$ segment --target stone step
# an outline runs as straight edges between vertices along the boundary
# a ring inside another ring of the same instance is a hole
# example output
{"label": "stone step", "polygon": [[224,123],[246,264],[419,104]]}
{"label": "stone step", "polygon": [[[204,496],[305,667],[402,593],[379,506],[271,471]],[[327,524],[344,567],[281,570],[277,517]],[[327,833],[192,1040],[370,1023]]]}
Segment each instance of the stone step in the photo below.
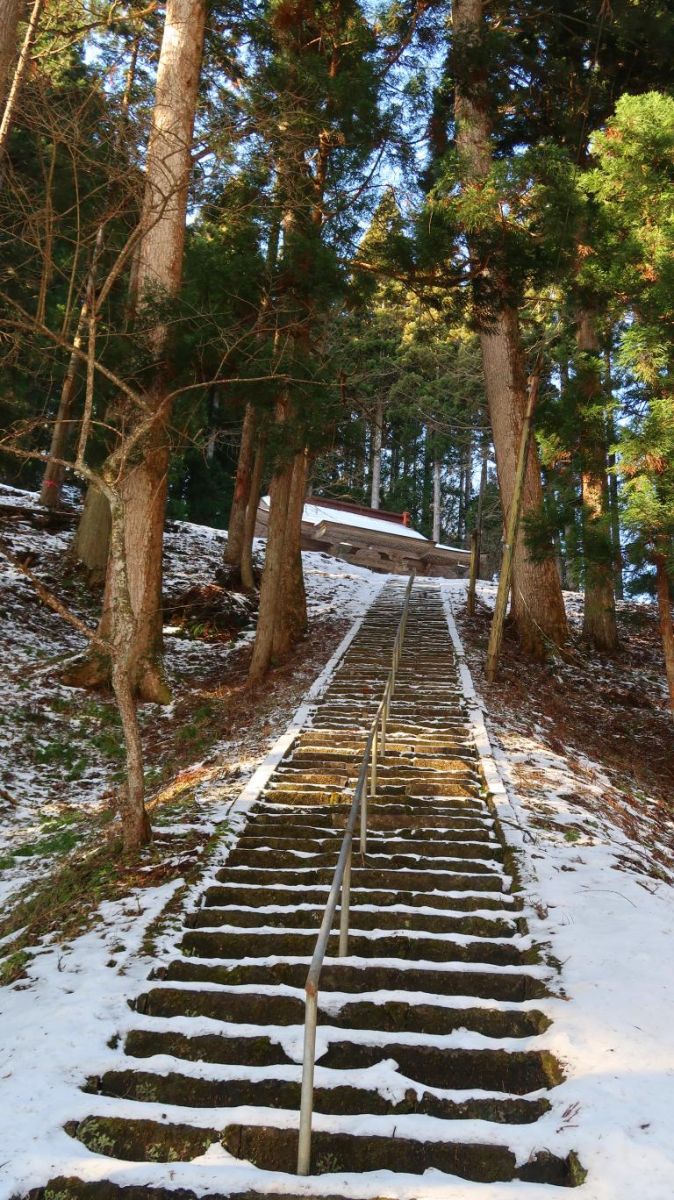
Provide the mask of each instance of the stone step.
{"label": "stone step", "polygon": [[[165,1074],[135,1069],[109,1071],[99,1077],[90,1077],[84,1090],[90,1093],[140,1101],[201,1108],[229,1108],[251,1106],[299,1111],[301,1071],[298,1067],[296,1080],[246,1077],[224,1079],[195,1077],[175,1071]],[[376,1115],[404,1115],[423,1114],[445,1120],[481,1120],[512,1124],[530,1123],[540,1118],[551,1106],[545,1097],[534,1098],[503,1096],[451,1098],[411,1086],[401,1096],[391,1099],[372,1089],[344,1082],[327,1087],[316,1086],[314,1093],[314,1112],[330,1115],[368,1113]]]}
{"label": "stone step", "polygon": [[[319,1131],[314,1131],[312,1142],[312,1172],[317,1175],[380,1170],[420,1176],[431,1169],[477,1182],[520,1181],[547,1183],[559,1186],[573,1186],[583,1183],[585,1176],[574,1153],[562,1159],[543,1149],[518,1169],[515,1156],[506,1146],[486,1143],[433,1140],[424,1142],[392,1135],[377,1137]],[[296,1168],[297,1132],[283,1128],[231,1125],[221,1133],[221,1142],[230,1153],[263,1169],[284,1170],[291,1174]]]}
{"label": "stone step", "polygon": [[[424,1141],[401,1137],[367,1136],[316,1130],[312,1142],[312,1171],[315,1175],[382,1170],[421,1175],[431,1168],[477,1182],[511,1181],[515,1179],[569,1186],[582,1182],[574,1155],[562,1160],[544,1150],[518,1170],[514,1153],[505,1146],[489,1143],[449,1141]],[[297,1131],[283,1127],[231,1125],[221,1129],[111,1116],[92,1116],[66,1126],[67,1132],[95,1153],[133,1162],[160,1162],[191,1161],[202,1156],[211,1145],[220,1144],[232,1155],[263,1169],[291,1174],[296,1170]]]}
{"label": "stone step", "polygon": [[[471,863],[471,873],[450,872],[446,866],[441,871],[435,870],[390,869],[362,868],[357,865],[356,855],[352,869],[352,886],[356,888],[366,887],[390,891],[413,890],[420,893],[426,891],[470,891],[503,892],[505,885],[501,876],[483,871],[474,871]],[[226,882],[237,882],[272,886],[283,881],[283,872],[279,869],[267,869],[243,865],[233,866],[217,871],[216,878]],[[288,875],[309,888],[321,883],[331,885],[335,869],[325,867],[313,869],[294,868]]]}
{"label": "stone step", "polygon": [[[358,994],[383,991],[399,991],[422,992],[432,996],[457,996],[518,1003],[545,997],[549,993],[544,981],[536,973],[525,970],[488,968],[481,970],[459,965],[442,969],[412,959],[411,965],[404,960],[386,962],[348,959],[326,959],[321,975],[320,987],[321,993],[334,992]],[[229,960],[221,963],[190,958],[175,960],[175,971],[179,968],[181,980],[231,986],[284,985],[304,990],[310,961],[307,955],[300,961],[281,962]]]}
{"label": "stone step", "polygon": [[[493,894],[482,892],[475,895],[457,893],[449,894],[430,890],[426,892],[369,890],[352,886],[351,900],[354,905],[372,904],[382,909],[400,904],[413,907],[426,907],[469,913],[475,910],[502,909],[506,907],[517,913],[521,907],[521,898],[504,893]],[[237,884],[229,878],[226,885],[211,885],[208,890],[210,901],[216,904],[239,904],[252,907],[257,905],[264,906],[277,902],[285,905],[292,901],[293,895],[305,902],[319,904],[323,910],[327,900],[329,887],[327,883],[322,888],[301,886],[279,886],[276,875],[267,885],[251,879],[251,884]]]}
{"label": "stone step", "polygon": [[[320,1024],[342,1029],[376,1030],[381,1033],[416,1033],[446,1035],[461,1029],[468,1029],[489,1037],[510,1039],[536,1036],[549,1026],[549,1020],[539,1010],[527,1010],[443,1005],[433,1002],[436,997],[418,991],[396,993],[399,999],[387,1001],[380,992],[375,1000],[345,1001],[339,1009],[335,1008],[334,999],[326,1006],[319,996]],[[254,994],[246,990],[223,986],[222,990],[154,987],[138,996],[133,1005],[135,1011],[150,1016],[166,1017],[199,1015],[236,1024],[259,1024],[266,1029],[271,1025],[302,1025],[304,1018],[304,994],[297,988],[297,995],[276,995],[272,992]],[[166,970],[164,983],[190,982],[190,964],[176,959]]]}
{"label": "stone step", "polygon": [[[488,938],[506,938],[522,932],[512,920],[464,915],[438,915],[393,911],[364,911],[358,906],[351,906],[351,929],[404,931],[408,930],[443,933],[456,933]],[[283,928],[307,928],[317,933],[323,916],[323,907],[299,908],[295,905],[285,905],[269,911],[260,911],[260,907],[241,910],[234,907],[221,907],[209,888],[204,897],[204,906],[187,918],[186,923],[191,929],[217,925],[234,925],[254,929],[262,925]]]}
{"label": "stone step", "polygon": [[[350,957],[445,962],[475,963],[504,966],[517,966],[538,961],[538,954],[530,949],[522,949],[511,940],[501,942],[480,938],[466,942],[452,940],[453,934],[434,938],[421,932],[413,936],[408,933],[373,932],[369,935],[352,930],[349,936]],[[268,956],[304,956],[313,954],[318,930],[253,932],[249,929],[241,929],[231,932],[200,927],[186,930],[181,943],[183,953],[196,955],[202,958],[262,958]],[[328,941],[328,955],[335,958],[338,954],[339,933],[334,931]]]}
{"label": "stone step", "polygon": [[[440,838],[474,841],[487,841],[495,838],[493,819],[486,817],[482,820],[472,817],[437,818],[434,825],[426,818],[422,824],[400,825],[401,817],[394,814],[387,817],[377,815],[376,807],[368,821],[368,839],[387,839],[433,842]],[[348,813],[343,813],[343,819],[334,805],[329,810],[321,809],[330,823],[319,824],[317,818],[315,824],[311,818],[289,813],[287,818],[276,817],[265,820],[255,817],[247,825],[239,841],[266,840],[266,844],[276,846],[293,845],[298,849],[304,848],[303,842],[324,841],[326,845],[333,840],[342,841]]]}
{"label": "stone step", "polygon": [[[365,865],[373,869],[422,869],[428,867],[434,870],[455,869],[459,863],[461,870],[469,868],[471,873],[484,873],[494,869],[494,864],[503,857],[502,846],[496,842],[480,843],[453,841],[432,844],[427,847],[419,843],[399,844],[400,848],[392,849],[375,839],[368,839]],[[295,848],[281,849],[262,846],[250,846],[245,839],[239,839],[229,856],[228,863],[231,867],[242,865],[269,868],[277,867],[283,870],[310,869],[329,867],[335,868],[340,848],[339,840],[327,851]],[[360,865],[363,861],[355,843],[354,852]]]}

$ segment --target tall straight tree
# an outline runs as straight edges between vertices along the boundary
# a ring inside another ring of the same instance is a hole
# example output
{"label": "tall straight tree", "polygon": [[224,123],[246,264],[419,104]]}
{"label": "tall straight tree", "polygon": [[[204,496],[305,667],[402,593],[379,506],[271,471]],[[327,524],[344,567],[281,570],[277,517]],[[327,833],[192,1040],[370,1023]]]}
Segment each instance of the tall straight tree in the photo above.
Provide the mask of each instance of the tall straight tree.
{"label": "tall straight tree", "polygon": [[273,162],[275,204],[279,207],[281,236],[274,294],[278,372],[290,378],[279,390],[268,448],[271,470],[269,527],[256,635],[249,680],[259,682],[273,661],[280,661],[306,626],[306,609],[301,560],[301,517],[312,453],[309,446],[327,420],[319,389],[312,386],[312,378],[319,373],[320,335],[331,305],[344,286],[329,233],[347,219],[347,193],[369,155],[378,121],[377,93],[373,63],[374,38],[356,0],[335,0],[327,5],[308,4],[301,0],[270,0],[267,11],[268,38],[252,98],[267,133]]}
{"label": "tall straight tree", "polygon": [[[162,304],[176,296],[181,286],[189,182],[191,173],[193,134],[198,98],[205,28],[206,0],[168,0],[158,65],[152,123],[148,147],[137,269],[138,319],[147,322],[146,336],[152,362],[143,398],[145,411],[132,412],[127,418],[127,434],[150,413],[154,417],[150,428],[130,462],[125,459],[123,436],[107,461],[102,474],[117,482],[121,499],[117,509],[124,521],[124,549],[134,629],[131,655],[137,693],[142,699],[163,703],[169,699],[161,664],[162,630],[162,548],[168,473],[171,372],[168,325],[161,312]],[[107,639],[120,600],[116,587],[116,574],[109,563],[99,635]],[[97,657],[78,674],[78,683],[94,683],[106,675],[110,665]]]}
{"label": "tall straight tree", "polygon": [[[496,194],[493,198],[493,227],[487,251],[478,238],[468,235],[473,265],[473,289],[480,340],[485,384],[496,455],[499,484],[506,521],[512,501],[518,450],[527,402],[527,383],[516,298],[509,275],[507,260],[498,232],[503,220]],[[492,164],[488,61],[482,0],[453,0],[453,72],[455,87],[456,140],[463,191],[480,199],[489,182]],[[558,645],[564,643],[568,633],[560,581],[552,555],[543,559],[531,556],[522,530],[515,549],[512,590],[512,615],[523,647],[535,656],[544,654],[546,640]],[[542,509],[543,495],[536,445],[532,440],[526,466],[523,496],[523,514],[536,517]]]}
{"label": "tall straight tree", "polygon": [[11,74],[17,52],[18,29],[22,11],[25,6],[24,0],[4,0],[0,7],[0,109],[4,107],[9,89]]}
{"label": "tall straight tree", "polygon": [[584,583],[583,637],[596,648],[609,652],[616,649],[618,640],[615,601],[615,561],[608,475],[608,424],[607,399],[602,378],[602,366],[595,316],[586,306],[579,311],[577,318],[576,386],[578,402],[574,410],[578,437],[581,477]]}
{"label": "tall straight tree", "polygon": [[[624,91],[641,92],[662,82],[664,89],[671,87],[671,62],[674,45],[674,13],[656,0],[647,0],[635,6],[630,0],[613,0],[612,4],[575,3],[572,17],[567,5],[552,6],[540,0],[518,0],[518,21],[513,30],[518,66],[518,98],[511,93],[510,144],[535,146],[546,139],[566,148],[580,190],[592,170],[591,135],[607,121],[616,100]],[[580,515],[584,596],[583,636],[598,649],[612,651],[618,644],[614,594],[621,589],[619,576],[609,570],[610,559],[619,556],[619,540],[611,530],[617,519],[608,472],[612,400],[600,357],[602,342],[615,317],[616,293],[605,280],[611,248],[605,244],[594,205],[587,202],[573,223],[575,248],[569,277],[559,276],[567,292],[569,323],[576,337],[576,353],[572,355],[575,379],[569,390],[569,448],[578,466],[582,497]]]}

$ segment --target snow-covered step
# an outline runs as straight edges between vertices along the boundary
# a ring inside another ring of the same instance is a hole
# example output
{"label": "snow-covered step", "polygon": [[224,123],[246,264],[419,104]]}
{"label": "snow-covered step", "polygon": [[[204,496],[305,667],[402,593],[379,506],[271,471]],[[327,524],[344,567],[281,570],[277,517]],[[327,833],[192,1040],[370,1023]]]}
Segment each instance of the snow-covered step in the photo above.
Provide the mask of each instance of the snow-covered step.
{"label": "snow-covered step", "polygon": [[[478,1182],[521,1180],[545,1182],[565,1186],[580,1182],[575,1154],[563,1159],[543,1150],[518,1168],[516,1156],[507,1146],[492,1142],[426,1140],[368,1134],[364,1136],[318,1129],[314,1131],[315,1174],[384,1170],[419,1175],[432,1169]],[[94,1116],[68,1126],[68,1132],[97,1153],[104,1143],[107,1156],[134,1162],[175,1162],[177,1158],[188,1162],[201,1158],[212,1145],[219,1144],[232,1155],[252,1163],[263,1170],[292,1174],[295,1170],[297,1150],[297,1130],[285,1126],[229,1124],[224,1128],[109,1116]]]}
{"label": "snow-covered step", "polygon": [[[543,1096],[534,1097],[507,1095],[497,1092],[473,1095],[463,1092],[443,1094],[441,1090],[420,1088],[411,1080],[406,1088],[403,1080],[396,1095],[384,1094],[374,1088],[356,1084],[354,1071],[348,1079],[315,1088],[314,1103],[316,1112],[331,1115],[363,1113],[378,1115],[408,1115],[421,1114],[452,1121],[470,1120],[493,1121],[503,1124],[522,1124],[536,1121],[550,1108],[549,1101]],[[176,1062],[177,1069],[168,1072],[132,1069],[108,1071],[87,1081],[86,1090],[103,1095],[180,1106],[193,1106],[201,1108],[233,1108],[243,1106],[258,1106],[298,1112],[300,1097],[300,1069],[295,1069],[296,1078],[292,1080],[269,1076],[259,1079],[244,1076],[222,1079],[187,1075]],[[342,1073],[318,1069],[317,1080],[321,1074],[340,1077]]]}
{"label": "snow-covered step", "polygon": [[[498,869],[497,859],[502,856],[501,846],[495,841],[484,844],[454,839],[434,845],[434,853],[425,859],[421,848],[402,844],[402,848],[390,849],[373,841],[368,844],[365,864],[372,869],[400,869],[409,868],[417,870],[427,866],[432,870],[470,869],[473,874]],[[326,866],[334,868],[338,854],[337,845],[326,852],[295,847],[281,850],[270,847],[250,847],[245,840],[240,840],[231,853],[228,862],[231,867],[241,865],[271,867],[293,871],[298,866],[311,869]]]}
{"label": "snow-covered step", "polygon": [[[371,911],[363,910],[363,906],[351,906],[352,928],[366,930],[388,930],[470,934],[477,937],[500,938],[514,935],[519,931],[511,919],[493,918],[458,913],[450,914],[424,912],[419,914],[399,910],[381,911],[373,906]],[[192,928],[225,925],[254,929],[263,924],[267,927],[288,928],[305,928],[315,932],[321,921],[323,909],[319,907],[279,906],[275,909],[250,908],[246,910],[230,906],[216,906],[207,891],[204,906],[189,917],[187,923]]]}
{"label": "snow-covered step", "polygon": [[[360,993],[387,990],[395,991],[404,990],[421,991],[434,996],[469,996],[508,1001],[520,1001],[543,998],[548,990],[540,969],[535,967],[499,967],[494,964],[466,964],[455,961],[441,964],[414,959],[393,959],[387,960],[350,957],[346,959],[327,959],[321,975],[321,993],[333,991]],[[167,973],[185,980],[230,984],[280,984],[303,989],[309,965],[309,957],[275,960],[234,959],[222,961],[189,957],[173,960]]]}
{"label": "snow-covered step", "polygon": [[[354,865],[352,869],[352,886],[356,888],[368,887],[376,890],[397,891],[413,890],[419,892],[436,890],[502,892],[511,884],[507,876],[478,869],[475,864],[467,864],[462,860],[456,860],[463,863],[463,871],[459,868],[453,872],[447,867],[443,871],[405,867],[397,869],[379,869]],[[307,868],[294,867],[284,872],[278,868],[265,869],[261,867],[242,864],[217,871],[218,880],[271,886],[282,881],[284,874],[305,886],[312,887],[317,884],[331,884],[335,867]]]}
{"label": "snow-covered step", "polygon": [[[427,907],[464,912],[489,909],[500,910],[505,906],[517,912],[521,906],[520,898],[501,891],[493,893],[468,889],[460,891],[449,889],[444,890],[431,887],[424,891],[406,890],[400,886],[397,891],[353,886],[351,893],[352,904],[371,904],[383,910],[399,902],[411,907]],[[300,892],[303,900],[325,906],[329,889],[329,881],[322,885],[310,885],[279,881],[277,874],[267,882],[252,877],[248,883],[240,874],[238,879],[225,876],[226,884],[209,886],[208,894],[216,904],[268,905],[273,899],[284,905]]]}
{"label": "snow-covered step", "polygon": [[[325,1023],[344,1030],[375,1030],[382,1034],[402,1032],[445,1036],[459,1030],[468,1030],[488,1038],[515,1039],[535,1037],[549,1025],[549,1019],[537,1009],[466,1007],[470,997],[458,997],[453,1005],[451,997],[443,1004],[438,996],[418,990],[394,992],[396,999],[386,1000],[382,992],[367,993],[355,999],[351,993],[332,993],[326,990],[319,998],[319,1010]],[[304,996],[299,988],[292,989],[292,995],[261,991],[254,993],[245,988],[221,986],[195,989],[189,970],[177,959],[169,968],[163,987],[156,986],[136,998],[135,1010],[149,1016],[170,1018],[187,1014],[235,1024],[258,1024],[265,1030],[272,1025],[301,1025],[304,1018]]]}

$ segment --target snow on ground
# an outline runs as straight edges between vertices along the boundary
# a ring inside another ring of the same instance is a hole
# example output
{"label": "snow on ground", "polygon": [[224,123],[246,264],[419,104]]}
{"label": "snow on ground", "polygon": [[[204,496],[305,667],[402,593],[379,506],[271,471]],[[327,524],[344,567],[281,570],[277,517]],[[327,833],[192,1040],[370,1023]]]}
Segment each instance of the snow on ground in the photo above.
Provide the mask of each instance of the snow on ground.
{"label": "snow on ground", "polygon": [[[487,714],[468,673],[463,645],[456,643],[478,744],[487,757],[485,769],[506,836],[517,851],[531,934],[561,967],[559,993],[543,1003],[553,1025],[535,1044],[548,1047],[565,1064],[568,1079],[552,1092],[553,1110],[532,1128],[518,1131],[523,1153],[528,1139],[559,1153],[576,1149],[589,1177],[574,1193],[581,1200],[669,1200],[674,1196],[674,989],[674,861],[671,816],[663,815],[663,803],[618,786],[609,770],[576,747],[552,742],[545,720],[519,722],[504,704],[491,703]],[[143,936],[182,881],[176,879],[102,907],[96,927],[63,947],[43,941],[20,983],[0,991],[3,1036],[0,1054],[0,1200],[44,1182],[54,1168],[98,1172],[102,1165],[62,1132],[63,1121],[92,1111],[93,1098],[78,1091],[83,1076],[107,1062],[107,1041],[130,1021],[126,1000],[144,984],[153,959]],[[23,578],[7,568],[3,584],[16,599],[2,637],[14,663],[0,693],[3,746],[20,806],[2,810],[6,838],[17,820],[34,818],[65,791],[69,803],[93,803],[111,772],[102,750],[77,780],[64,781],[63,764],[36,763],[13,752],[12,725],[18,702],[44,705],[44,683],[27,673],[39,658],[71,649],[77,638],[46,612],[33,622]],[[275,1189],[296,1195],[309,1192],[367,1198],[396,1195],[401,1200],[548,1200],[556,1189],[521,1183],[486,1185],[455,1181],[432,1171],[422,1181],[381,1172],[366,1176],[327,1176],[309,1186],[289,1176],[276,1176]],[[314,618],[355,617],[365,609],[386,578],[314,553],[304,556],[310,605]],[[199,526],[176,526],[175,580],[183,587],[220,559],[222,535]],[[220,1150],[192,1167],[203,1191],[222,1190],[224,1168],[235,1191],[255,1187],[260,1176]],[[148,1179],[189,1187],[191,1168],[129,1163],[114,1169],[118,1178],[130,1184]],[[443,595],[460,620],[465,596],[464,582],[442,582]],[[58,706],[36,726],[35,745],[48,746],[51,728],[60,729]],[[217,798],[211,812],[220,832],[237,825],[228,800],[219,812]],[[65,535],[49,533],[51,553],[62,555]],[[46,534],[28,531],[44,554]],[[76,720],[71,713],[65,726],[76,742]],[[29,681],[29,700],[25,700],[16,677]],[[204,655],[224,653],[227,647],[202,646]],[[161,952],[171,929],[154,939]],[[482,598],[488,602],[491,585],[482,585]],[[226,835],[218,855],[228,852]]]}
{"label": "snow on ground", "polygon": [[[82,812],[100,813],[111,805],[122,775],[123,753],[119,723],[110,697],[64,686],[55,678],[59,662],[84,650],[86,638],[36,599],[32,583],[1,555],[2,541],[15,556],[28,556],[35,574],[59,597],[65,593],[73,613],[94,628],[101,597],[93,596],[66,556],[72,536],[72,522],[44,528],[36,494],[0,485],[0,852],[0,905],[26,881],[39,876],[80,841]],[[331,652],[346,624],[363,613],[387,578],[314,552],[304,555],[309,622],[322,636],[306,643],[307,664],[296,670],[289,694],[266,695],[259,719],[219,736],[218,723],[233,723],[218,694],[221,687],[226,691],[241,656],[254,638],[254,610],[249,598],[228,590],[225,595],[234,636],[213,637],[199,619],[166,626],[165,667],[175,700],[169,707],[145,706],[139,711],[146,744],[148,790],[150,798],[170,782],[175,765],[184,771],[227,762],[242,778],[251,773],[298,703],[293,689],[304,691]],[[165,602],[170,606],[191,590],[217,579],[227,535],[223,531],[187,522],[169,522],[165,539]],[[256,550],[260,559],[265,543],[257,541]]]}
{"label": "snow on ground", "polygon": [[[161,952],[170,952],[184,916],[183,907],[167,915],[164,910],[185,882],[180,876],[159,887],[132,891],[122,902],[101,904],[93,929],[63,946],[46,937],[35,949],[24,979],[10,988],[0,988],[0,1014],[3,1032],[0,1061],[0,1200],[23,1196],[30,1188],[43,1185],[58,1171],[96,1179],[102,1161],[64,1133],[65,1122],[86,1117],[97,1099],[80,1091],[84,1078],[119,1062],[113,1051],[121,1031],[143,1022],[142,1016],[130,1012],[128,1002],[144,985]],[[234,814],[230,798],[218,799],[216,785],[212,815],[221,836],[210,869],[211,881],[228,856],[232,839],[244,823],[247,810],[260,793],[294,735],[308,719],[311,704],[326,687],[337,664],[355,634],[366,609],[387,578],[359,569],[348,586],[338,565],[334,572],[345,601],[357,614],[348,632],[310,688],[287,731],[279,736],[238,797]],[[193,906],[206,885],[202,877],[186,897],[185,906]],[[325,563],[315,567],[325,579]],[[221,1178],[222,1165],[216,1165],[213,1172]]]}
{"label": "snow on ground", "polygon": [[[518,849],[522,882],[530,909],[530,931],[561,966],[562,994],[545,1005],[554,1022],[542,1041],[567,1066],[568,1080],[553,1092],[554,1108],[546,1122],[557,1146],[575,1148],[589,1174],[587,1182],[573,1193],[583,1200],[670,1200],[674,1194],[674,988],[674,865],[672,816],[663,824],[660,805],[641,794],[638,803],[613,784],[603,767],[571,747],[550,748],[544,724],[527,736],[493,706],[486,712],[464,665],[464,685],[473,701],[478,737],[488,735],[502,786],[492,784],[507,839]],[[465,585],[448,585],[444,590],[458,616],[465,603]],[[571,618],[578,617],[578,598],[572,597]]]}

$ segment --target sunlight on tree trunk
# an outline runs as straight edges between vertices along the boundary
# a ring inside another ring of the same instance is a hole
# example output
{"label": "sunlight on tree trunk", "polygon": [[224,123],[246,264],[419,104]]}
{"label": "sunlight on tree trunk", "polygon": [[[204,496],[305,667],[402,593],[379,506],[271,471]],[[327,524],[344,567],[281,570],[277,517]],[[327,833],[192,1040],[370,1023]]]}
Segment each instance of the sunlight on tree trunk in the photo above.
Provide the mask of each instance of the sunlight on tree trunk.
{"label": "sunlight on tree trunk", "polygon": [[[526,373],[517,311],[507,301],[509,290],[503,264],[490,270],[490,312],[479,321],[484,374],[504,515],[507,525],[513,493],[518,449],[527,401]],[[482,0],[455,0],[453,8],[454,60],[457,65],[455,104],[457,146],[462,164],[464,189],[481,189],[490,172],[492,157],[486,94],[487,83],[481,50],[485,31]],[[558,645],[566,641],[568,630],[560,581],[552,553],[547,561],[534,561],[526,546],[524,529],[521,525],[514,554],[511,613],[524,650],[535,656],[544,656],[548,642]],[[523,514],[536,516],[541,512],[543,496],[536,444],[532,440],[526,466],[523,491]],[[490,269],[485,267],[480,282],[474,281],[474,293],[485,288]],[[494,210],[494,222],[501,222],[500,212]]]}

